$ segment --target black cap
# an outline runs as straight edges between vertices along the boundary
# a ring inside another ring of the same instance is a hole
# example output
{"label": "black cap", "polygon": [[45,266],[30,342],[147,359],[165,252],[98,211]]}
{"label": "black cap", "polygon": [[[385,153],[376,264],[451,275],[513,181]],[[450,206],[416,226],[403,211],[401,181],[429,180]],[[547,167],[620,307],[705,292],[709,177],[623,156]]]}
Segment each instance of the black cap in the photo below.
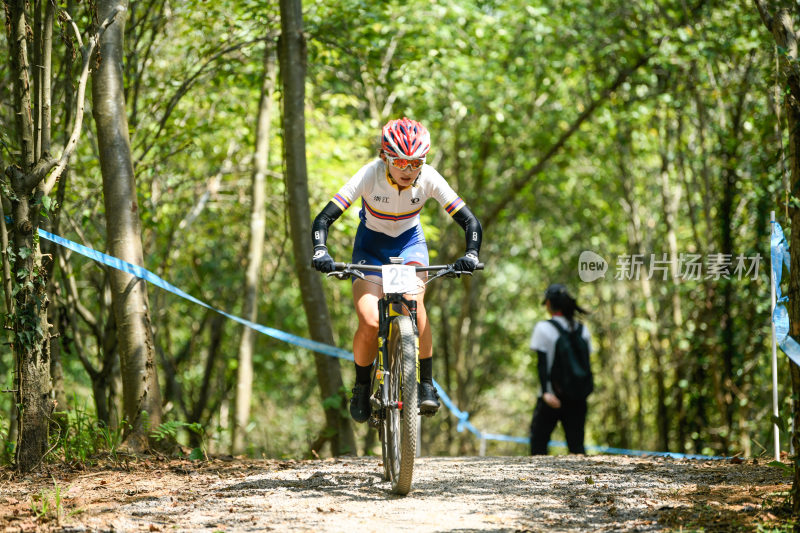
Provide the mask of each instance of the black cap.
{"label": "black cap", "polygon": [[544,305],[548,299],[550,299],[562,294],[567,295],[569,294],[566,286],[560,283],[556,283],[550,285],[545,291],[543,300],[541,305]]}

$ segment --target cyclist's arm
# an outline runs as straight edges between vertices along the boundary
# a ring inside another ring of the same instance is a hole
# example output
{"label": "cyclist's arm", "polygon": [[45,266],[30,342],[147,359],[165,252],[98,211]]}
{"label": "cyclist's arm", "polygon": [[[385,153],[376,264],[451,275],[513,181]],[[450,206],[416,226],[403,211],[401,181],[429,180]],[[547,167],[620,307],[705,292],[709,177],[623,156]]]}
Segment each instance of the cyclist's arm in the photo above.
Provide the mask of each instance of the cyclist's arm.
{"label": "cyclist's arm", "polygon": [[466,253],[472,252],[477,256],[480,250],[482,237],[482,228],[480,223],[477,218],[466,205],[462,207],[452,216],[455,221],[461,225],[465,232],[466,242]]}
{"label": "cyclist's arm", "polygon": [[353,200],[359,197],[369,189],[368,183],[373,181],[378,167],[383,168],[380,160],[376,160],[362,167],[338,192],[316,217],[312,225],[312,241],[315,248],[326,245],[328,228],[349,208]]}
{"label": "cyclist's arm", "polygon": [[344,212],[334,201],[330,201],[315,218],[312,227],[312,240],[314,248],[318,246],[326,246],[328,229]]}
{"label": "cyclist's arm", "polygon": [[482,231],[479,221],[466,205],[462,198],[453,190],[442,176],[432,167],[426,167],[428,169],[425,175],[425,185],[428,195],[434,197],[451,217],[464,229],[466,240],[466,253],[472,252],[477,257],[481,245]]}

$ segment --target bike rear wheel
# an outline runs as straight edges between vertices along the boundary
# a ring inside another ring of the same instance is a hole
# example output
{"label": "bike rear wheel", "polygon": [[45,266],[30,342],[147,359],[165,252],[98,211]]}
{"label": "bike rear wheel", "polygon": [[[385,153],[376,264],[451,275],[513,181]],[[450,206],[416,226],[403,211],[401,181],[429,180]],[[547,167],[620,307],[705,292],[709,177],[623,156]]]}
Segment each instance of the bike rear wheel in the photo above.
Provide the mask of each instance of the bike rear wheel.
{"label": "bike rear wheel", "polygon": [[386,409],[386,416],[384,420],[384,464],[388,466],[388,470],[393,492],[404,495],[410,491],[412,481],[414,460],[416,454],[417,434],[417,417],[418,405],[416,340],[411,320],[408,316],[398,316],[391,321],[388,342],[388,359],[389,375],[386,384],[389,404]]}

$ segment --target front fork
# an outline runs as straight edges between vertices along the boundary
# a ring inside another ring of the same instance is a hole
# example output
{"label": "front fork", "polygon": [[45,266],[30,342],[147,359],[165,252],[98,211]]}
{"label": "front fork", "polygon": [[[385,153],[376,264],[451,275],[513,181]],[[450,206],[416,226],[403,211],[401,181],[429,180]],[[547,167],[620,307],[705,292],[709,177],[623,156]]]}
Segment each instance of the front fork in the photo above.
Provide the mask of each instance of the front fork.
{"label": "front fork", "polygon": [[[384,385],[386,376],[390,374],[385,365],[389,361],[388,352],[388,341],[392,317],[403,315],[402,309],[406,308],[411,318],[415,337],[416,369],[416,382],[420,382],[419,353],[419,333],[417,325],[417,301],[404,298],[400,293],[396,295],[388,295],[378,301],[379,321],[377,364],[374,379],[379,386],[377,391],[370,398],[373,416],[370,421],[376,428],[385,417],[385,409],[399,407],[390,405],[387,389]],[[373,383],[373,390],[375,390],[376,383]]]}

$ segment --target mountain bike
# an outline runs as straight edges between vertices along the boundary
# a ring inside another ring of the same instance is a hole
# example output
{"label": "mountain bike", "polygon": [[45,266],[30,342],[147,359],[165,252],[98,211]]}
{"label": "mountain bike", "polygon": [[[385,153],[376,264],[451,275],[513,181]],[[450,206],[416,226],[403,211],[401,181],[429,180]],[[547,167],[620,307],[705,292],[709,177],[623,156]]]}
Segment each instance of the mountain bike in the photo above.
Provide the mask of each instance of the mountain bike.
{"label": "mountain bike", "polygon": [[[378,300],[379,321],[378,342],[378,352],[373,367],[371,388],[374,392],[370,398],[372,412],[369,422],[371,426],[377,428],[382,446],[384,478],[392,483],[392,492],[403,495],[410,491],[417,443],[418,390],[419,378],[419,332],[417,324],[417,302],[404,296],[421,292],[428,283],[440,277],[456,277],[472,273],[458,271],[451,265],[414,266],[402,264],[404,259],[392,257],[389,264],[380,266],[343,263],[335,263],[335,271],[327,275],[343,279],[353,277],[382,286],[384,296]],[[425,282],[417,276],[417,272],[435,272]],[[367,273],[382,273],[381,282],[368,278]],[[483,264],[478,264],[476,270],[483,270]]]}

